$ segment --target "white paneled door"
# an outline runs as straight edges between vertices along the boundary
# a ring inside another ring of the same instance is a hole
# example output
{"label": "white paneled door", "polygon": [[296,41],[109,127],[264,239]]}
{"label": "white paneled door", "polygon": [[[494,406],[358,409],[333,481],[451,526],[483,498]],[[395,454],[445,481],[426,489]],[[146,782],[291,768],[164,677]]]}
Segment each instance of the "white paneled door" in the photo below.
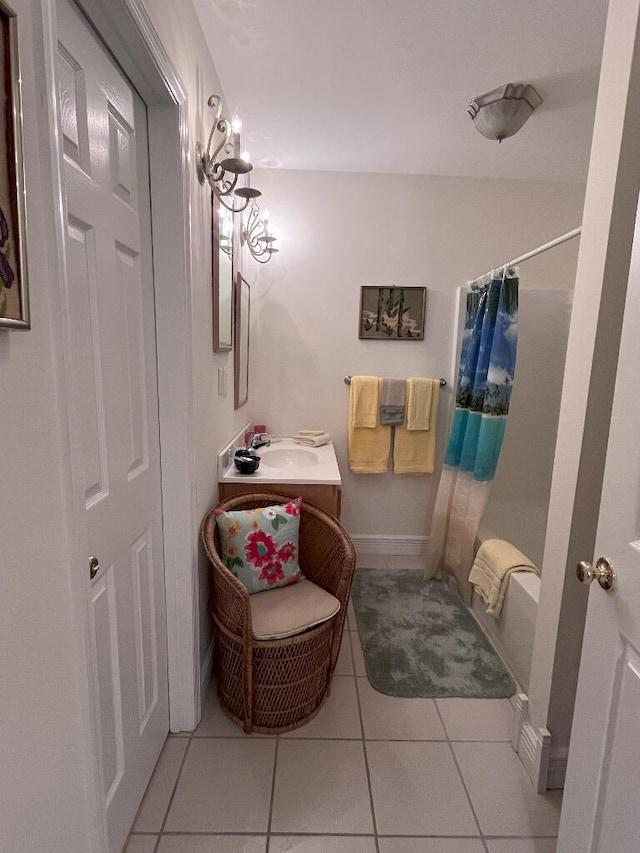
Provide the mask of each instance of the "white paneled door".
{"label": "white paneled door", "polygon": [[[638,194],[640,186],[640,0],[610,0],[583,231],[593,239],[597,227],[603,229],[608,258],[604,270],[599,325],[595,364],[612,364],[616,372],[612,412],[594,398],[592,404],[605,429],[611,419],[594,554],[583,554],[582,580],[591,581],[557,853],[636,853],[640,848],[640,739],[637,732],[640,715],[640,466],[638,369],[640,362],[640,224],[638,220]],[[634,219],[635,229],[630,265],[628,250]],[[580,302],[580,271],[573,306]],[[616,320],[625,304],[621,335]]]}
{"label": "white paneled door", "polygon": [[596,563],[605,556],[616,573],[611,588],[602,588],[598,579],[591,581],[588,610],[558,849],[559,853],[636,853],[640,848],[640,740],[637,733],[640,710],[640,450],[637,435],[640,412],[637,377],[640,354],[640,229],[637,224],[630,272],[614,402],[596,544]]}
{"label": "white paneled door", "polygon": [[97,731],[109,851],[120,853],[168,730],[168,703],[165,601],[153,279],[152,275],[148,151],[145,106],[70,0],[58,0],[58,75],[67,227],[65,253],[73,348],[71,370],[76,461],[83,478],[84,518],[87,534],[87,570],[93,638]]}

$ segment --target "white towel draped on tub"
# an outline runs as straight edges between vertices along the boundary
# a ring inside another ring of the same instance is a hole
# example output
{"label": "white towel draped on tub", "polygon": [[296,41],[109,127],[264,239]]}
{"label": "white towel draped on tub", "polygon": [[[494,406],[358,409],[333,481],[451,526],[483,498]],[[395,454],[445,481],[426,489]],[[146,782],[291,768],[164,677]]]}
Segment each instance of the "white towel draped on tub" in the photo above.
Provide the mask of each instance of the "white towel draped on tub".
{"label": "white towel draped on tub", "polygon": [[504,540],[496,539],[487,539],[479,548],[469,575],[469,582],[473,584],[475,590],[487,605],[487,613],[498,620],[504,601],[510,574],[514,571],[532,571],[539,575],[537,567],[521,552],[510,543]]}

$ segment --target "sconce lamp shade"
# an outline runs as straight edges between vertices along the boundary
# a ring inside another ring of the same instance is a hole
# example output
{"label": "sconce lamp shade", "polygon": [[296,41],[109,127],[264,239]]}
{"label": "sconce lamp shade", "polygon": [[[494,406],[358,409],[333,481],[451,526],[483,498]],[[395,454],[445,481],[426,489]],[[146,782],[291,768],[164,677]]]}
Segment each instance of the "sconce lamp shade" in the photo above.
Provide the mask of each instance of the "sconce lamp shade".
{"label": "sconce lamp shade", "polygon": [[514,135],[525,123],[535,109],[542,103],[543,99],[531,84],[508,84],[474,98],[466,109],[477,129],[486,138],[500,142],[504,139]]}

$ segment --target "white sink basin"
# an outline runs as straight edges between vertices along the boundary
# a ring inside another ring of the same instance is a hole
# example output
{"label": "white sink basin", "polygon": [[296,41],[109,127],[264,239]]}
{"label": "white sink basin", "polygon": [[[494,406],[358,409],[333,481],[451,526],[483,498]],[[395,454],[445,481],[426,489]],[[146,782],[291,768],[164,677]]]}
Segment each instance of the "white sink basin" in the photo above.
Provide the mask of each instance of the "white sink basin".
{"label": "white sink basin", "polygon": [[265,447],[259,451],[262,466],[278,469],[293,467],[300,468],[308,468],[318,464],[318,454],[310,450],[298,447],[293,448]]}
{"label": "white sink basin", "polygon": [[238,447],[244,446],[244,432],[248,425],[218,454],[219,483],[242,483],[255,482],[257,491],[260,483],[267,484],[275,490],[278,484],[310,484],[341,485],[340,473],[333,444],[329,443],[316,448],[299,445],[289,438],[280,439],[272,444],[258,449],[261,462],[257,471],[251,475],[241,474],[234,468],[233,455]]}

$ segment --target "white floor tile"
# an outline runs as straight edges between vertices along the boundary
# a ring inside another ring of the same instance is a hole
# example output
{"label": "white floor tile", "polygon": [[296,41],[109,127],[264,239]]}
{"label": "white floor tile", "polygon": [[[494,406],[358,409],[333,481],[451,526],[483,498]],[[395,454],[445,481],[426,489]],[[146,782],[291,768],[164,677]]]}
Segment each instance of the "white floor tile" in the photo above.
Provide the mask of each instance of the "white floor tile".
{"label": "white floor tile", "polygon": [[272,836],[270,842],[270,853],[376,853],[375,839],[371,837],[343,836]]}
{"label": "white floor tile", "polygon": [[153,853],[158,837],[157,835],[132,835],[129,839],[128,843],[125,849],[124,853]]}
{"label": "white floor tile", "polygon": [[281,738],[279,743],[271,828],[273,832],[292,834],[300,833],[367,834],[374,833],[363,747],[361,741],[299,740]]}
{"label": "white floor tile", "polygon": [[350,632],[345,630],[342,637],[341,646],[338,658],[334,672],[334,675],[344,675],[353,676],[353,661],[351,649]]}
{"label": "white floor tile", "polygon": [[188,739],[169,736],[166,741],[144,797],[134,824],[133,832],[159,832],[162,828],[163,823],[183,759],[189,743]]}
{"label": "white floor tile", "polygon": [[512,839],[486,840],[487,848],[490,853],[555,853],[556,849],[556,839],[545,838]]}
{"label": "white floor tile", "polygon": [[355,680],[352,676],[335,676],[332,683],[331,693],[326,699],[319,713],[310,721],[304,725],[290,732],[283,734],[282,738],[306,738],[361,739],[362,733],[359,714]]}
{"label": "white floor tile", "polygon": [[201,720],[194,733],[194,737],[232,737],[256,739],[275,736],[255,734],[247,735],[242,728],[234,723],[222,712],[218,700],[215,685],[211,685],[207,694],[202,710]]}
{"label": "white floor tile", "polygon": [[448,744],[432,742],[396,742],[368,741],[366,745],[377,826],[379,834],[393,835],[478,836],[479,832]]}
{"label": "white floor tile", "polygon": [[366,676],[366,667],[364,655],[359,635],[357,631],[351,632],[351,641],[352,653],[356,676]]}
{"label": "white floor tile", "polygon": [[234,836],[202,835],[198,836],[190,835],[175,835],[173,836],[163,836],[160,842],[157,853],[265,853],[267,842],[266,836],[248,836],[238,835]]}
{"label": "white floor tile", "polygon": [[485,853],[485,849],[481,839],[459,838],[407,838],[398,837],[394,838],[379,838],[379,853]]}
{"label": "white floor tile", "polygon": [[462,743],[451,744],[483,833],[490,836],[557,836],[561,804],[561,791],[554,791],[537,794],[533,787],[525,769],[509,743]]}
{"label": "white floor tile", "polygon": [[380,693],[371,686],[367,678],[357,678],[365,739],[408,740],[446,740],[446,735],[433,699],[393,697]]}
{"label": "white floor tile", "polygon": [[275,739],[226,739],[192,738],[173,801],[168,814],[165,830],[171,832],[223,832],[238,833],[265,832],[267,828],[276,743]]}
{"label": "white floor tile", "polygon": [[443,721],[449,739],[453,741],[511,741],[514,713],[509,699],[471,699],[450,698],[435,700]]}

